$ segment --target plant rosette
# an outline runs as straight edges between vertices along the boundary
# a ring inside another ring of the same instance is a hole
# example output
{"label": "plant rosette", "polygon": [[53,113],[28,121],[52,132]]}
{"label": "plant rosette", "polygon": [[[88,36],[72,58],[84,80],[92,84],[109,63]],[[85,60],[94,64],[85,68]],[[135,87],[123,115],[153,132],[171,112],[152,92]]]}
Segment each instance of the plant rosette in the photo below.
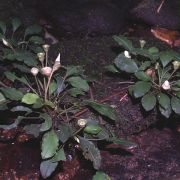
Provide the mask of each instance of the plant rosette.
{"label": "plant rosette", "polygon": [[[7,129],[17,128],[24,119],[27,123],[29,119],[31,124],[28,123],[23,126],[23,130],[28,134],[32,135],[35,137],[42,137],[41,148],[41,153],[42,161],[40,165],[40,171],[43,178],[48,178],[55,170],[59,162],[66,161],[66,155],[64,150],[72,141],[76,144],[78,144],[85,158],[92,161],[94,168],[98,170],[101,165],[101,156],[96,141],[107,141],[111,143],[120,144],[126,147],[136,147],[135,143],[123,139],[119,139],[104,126],[103,126],[97,121],[89,119],[74,119],[74,113],[79,111],[84,105],[92,109],[102,116],[116,122],[118,119],[115,109],[107,105],[92,101],[87,101],[83,102],[76,97],[78,97],[86,94],[89,90],[89,82],[84,78],[82,66],[68,66],[66,67],[61,64],[60,53],[54,61],[49,58],[48,54],[50,47],[48,44],[44,44],[44,40],[41,36],[41,27],[37,25],[30,26],[22,30],[21,21],[16,18],[11,21],[12,29],[12,34],[10,35],[6,33],[6,24],[0,21],[0,37],[2,41],[1,47],[2,51],[3,62],[8,64],[8,69],[3,74],[4,78],[9,80],[12,84],[7,84],[0,80],[0,111],[9,111],[16,117],[13,123],[0,125],[0,128]],[[97,172],[94,178],[107,176],[105,173],[97,171]],[[20,31],[23,34],[22,38],[18,36]],[[70,100],[67,102],[62,100],[65,98]]]}
{"label": "plant rosette", "polygon": [[113,36],[114,40],[121,46],[125,49],[124,53],[120,53],[115,59],[113,65],[108,65],[107,69],[114,73],[121,73],[123,72],[130,76],[134,84],[129,86],[129,93],[132,97],[137,99],[141,99],[141,103],[143,108],[147,111],[151,111],[158,106],[159,111],[164,117],[169,118],[172,113],[173,112],[180,115],[180,54],[172,50],[168,51],[159,51],[159,49],[155,47],[145,48],[146,41],[140,40],[140,47],[134,47],[132,41],[126,37],[122,36]]}

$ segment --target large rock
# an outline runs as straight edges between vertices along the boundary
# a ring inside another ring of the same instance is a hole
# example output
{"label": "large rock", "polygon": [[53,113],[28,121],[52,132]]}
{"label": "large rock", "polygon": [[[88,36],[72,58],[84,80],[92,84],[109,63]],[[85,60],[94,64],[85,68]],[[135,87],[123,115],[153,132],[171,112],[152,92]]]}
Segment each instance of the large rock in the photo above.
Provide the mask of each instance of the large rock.
{"label": "large rock", "polygon": [[55,31],[60,35],[98,35],[114,34],[118,33],[123,29],[125,20],[125,16],[127,15],[127,10],[130,3],[129,1],[121,0],[122,4],[121,8],[117,5],[115,1],[113,2],[110,0],[105,0],[97,1],[87,0],[83,2],[82,0],[70,1],[54,1],[52,2],[47,0],[42,2],[39,6],[41,9],[41,13],[44,14],[47,21],[50,22],[52,27],[55,27]]}
{"label": "large rock", "polygon": [[157,26],[171,29],[175,29],[179,30],[180,26],[180,1],[178,0],[165,0],[158,14],[157,10],[159,6],[162,1],[163,0],[156,0],[158,1],[150,0],[143,0],[140,4],[133,9],[131,13],[130,19],[137,22],[142,22],[148,25],[153,26]]}

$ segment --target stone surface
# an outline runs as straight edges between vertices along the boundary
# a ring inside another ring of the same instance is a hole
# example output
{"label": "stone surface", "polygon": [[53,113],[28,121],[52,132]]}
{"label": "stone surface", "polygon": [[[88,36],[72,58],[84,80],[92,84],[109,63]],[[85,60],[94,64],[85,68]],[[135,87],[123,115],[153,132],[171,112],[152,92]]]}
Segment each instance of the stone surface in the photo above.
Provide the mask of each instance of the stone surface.
{"label": "stone surface", "polygon": [[145,24],[152,26],[157,26],[172,29],[176,29],[177,31],[180,27],[180,1],[178,0],[173,0],[169,1],[165,0],[158,14],[157,10],[162,0],[155,1],[153,0],[143,0],[142,2],[133,9],[130,16],[129,16],[132,21],[135,22],[142,22]]}

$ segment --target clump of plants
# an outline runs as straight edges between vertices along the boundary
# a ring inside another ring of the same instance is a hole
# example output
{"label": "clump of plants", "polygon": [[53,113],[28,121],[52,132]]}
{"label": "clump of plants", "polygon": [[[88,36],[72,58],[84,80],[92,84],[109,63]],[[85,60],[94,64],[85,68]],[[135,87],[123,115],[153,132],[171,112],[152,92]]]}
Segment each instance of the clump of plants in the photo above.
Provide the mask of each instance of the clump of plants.
{"label": "clump of plants", "polygon": [[[101,155],[96,142],[101,141],[105,141],[126,146],[131,148],[137,146],[133,143],[122,139],[118,139],[107,127],[97,120],[89,118],[84,119],[76,117],[75,113],[79,111],[85,106],[90,107],[103,116],[115,122],[119,119],[113,108],[107,105],[96,102],[92,100],[85,100],[78,98],[84,95],[86,95],[90,87],[88,82],[83,74],[83,68],[79,66],[65,66],[61,64],[60,52],[53,61],[48,55],[50,46],[46,44],[41,36],[42,29],[39,25],[34,25],[24,28],[19,19],[13,19],[11,23],[11,28],[7,28],[7,26],[4,22],[0,22],[0,39],[2,40],[1,47],[1,61],[5,68],[2,74],[2,78],[0,82],[0,107],[1,111],[8,111],[12,113],[15,118],[11,124],[4,123],[0,128],[9,129],[21,127],[26,133],[42,139],[41,146],[41,153],[42,161],[40,167],[41,174],[43,178],[49,177],[54,171],[60,161],[66,161],[66,157],[65,150],[68,145],[73,143],[78,146],[78,150],[82,151],[85,158],[92,161],[94,168],[98,170],[101,165]],[[98,171],[94,177],[96,180],[100,177],[107,177],[107,175]]]}
{"label": "clump of plants", "polygon": [[114,40],[121,46],[126,50],[120,54],[114,59],[114,64],[107,67],[111,72],[116,73],[120,73],[125,72],[131,79],[131,83],[135,83],[129,86],[129,93],[132,97],[140,100],[143,108],[147,111],[150,111],[157,107],[162,115],[168,119],[173,112],[178,115],[180,115],[180,54],[172,50],[164,51],[159,51],[159,49],[155,47],[146,48],[144,40],[140,40],[140,47],[135,47],[131,40],[123,36],[113,36]]}

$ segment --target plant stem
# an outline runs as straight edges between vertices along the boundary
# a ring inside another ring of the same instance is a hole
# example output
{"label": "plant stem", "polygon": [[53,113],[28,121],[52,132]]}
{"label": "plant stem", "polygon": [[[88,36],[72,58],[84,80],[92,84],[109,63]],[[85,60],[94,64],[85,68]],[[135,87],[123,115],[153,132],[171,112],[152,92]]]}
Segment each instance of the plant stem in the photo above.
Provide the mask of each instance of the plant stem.
{"label": "plant stem", "polygon": [[8,86],[4,84],[4,83],[0,81],[0,85],[6,88],[8,88]]}
{"label": "plant stem", "polygon": [[37,86],[39,95],[42,95],[39,83],[36,75],[35,77],[34,75]]}
{"label": "plant stem", "polygon": [[52,70],[52,71],[49,77],[48,76],[48,81],[46,87],[45,86],[45,91],[44,100],[47,101],[47,99],[48,91],[51,80],[52,76],[54,72],[54,70]]}

